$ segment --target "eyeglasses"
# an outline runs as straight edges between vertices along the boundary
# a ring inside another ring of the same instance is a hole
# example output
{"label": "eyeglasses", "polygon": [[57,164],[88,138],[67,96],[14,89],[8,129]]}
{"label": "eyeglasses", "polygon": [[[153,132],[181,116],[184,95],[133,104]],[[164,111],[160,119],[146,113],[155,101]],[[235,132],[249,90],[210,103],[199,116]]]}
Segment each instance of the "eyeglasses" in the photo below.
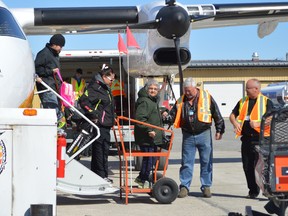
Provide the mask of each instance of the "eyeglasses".
{"label": "eyeglasses", "polygon": [[114,80],[114,78],[111,78],[108,76],[105,77],[111,82],[115,81]]}
{"label": "eyeglasses", "polygon": [[151,90],[158,91],[158,88],[148,88],[148,90]]}

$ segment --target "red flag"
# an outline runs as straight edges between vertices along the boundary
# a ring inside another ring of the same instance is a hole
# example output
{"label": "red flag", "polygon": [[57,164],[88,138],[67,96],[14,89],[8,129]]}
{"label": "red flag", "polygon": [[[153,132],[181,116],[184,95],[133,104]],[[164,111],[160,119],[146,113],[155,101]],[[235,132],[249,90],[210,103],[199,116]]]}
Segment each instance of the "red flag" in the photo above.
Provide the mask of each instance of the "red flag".
{"label": "red flag", "polygon": [[119,53],[123,53],[127,54],[128,52],[127,47],[126,47],[122,37],[121,36],[119,32],[118,35],[118,49]]}
{"label": "red flag", "polygon": [[134,47],[140,49],[139,45],[138,44],[133,35],[128,26],[127,26],[126,30],[127,34],[127,46]]}

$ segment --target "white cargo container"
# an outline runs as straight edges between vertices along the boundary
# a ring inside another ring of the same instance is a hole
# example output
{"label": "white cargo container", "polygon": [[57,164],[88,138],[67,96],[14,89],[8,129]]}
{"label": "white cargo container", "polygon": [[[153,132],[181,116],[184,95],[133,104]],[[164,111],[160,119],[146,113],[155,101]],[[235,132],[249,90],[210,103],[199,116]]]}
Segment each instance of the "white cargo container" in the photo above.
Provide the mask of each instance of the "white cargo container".
{"label": "white cargo container", "polygon": [[23,114],[24,109],[12,108],[1,108],[0,111],[0,192],[0,201],[1,205],[0,212],[0,216],[16,215],[30,215],[30,205],[46,204],[53,206],[53,215],[56,215],[56,165],[57,135],[56,114],[54,110],[50,109],[37,109],[37,115],[33,116],[28,116]]}

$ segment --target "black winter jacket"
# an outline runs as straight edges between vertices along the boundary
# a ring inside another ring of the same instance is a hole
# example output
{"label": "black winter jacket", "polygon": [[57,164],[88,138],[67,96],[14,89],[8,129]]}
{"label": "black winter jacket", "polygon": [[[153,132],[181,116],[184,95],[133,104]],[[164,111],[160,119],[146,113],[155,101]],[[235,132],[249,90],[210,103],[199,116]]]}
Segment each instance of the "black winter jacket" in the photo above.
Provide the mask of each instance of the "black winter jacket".
{"label": "black winter jacket", "polygon": [[90,119],[98,119],[97,125],[107,127],[112,127],[114,124],[115,119],[114,108],[114,100],[109,86],[105,84],[102,78],[98,73],[95,77],[93,77],[87,88],[85,92],[79,99],[79,103],[81,107],[84,111],[86,116]]}
{"label": "black winter jacket", "polygon": [[[48,85],[54,90],[57,92],[59,92],[61,86],[61,82],[58,76],[56,74],[54,80],[53,69],[58,68],[60,69],[59,56],[57,52],[49,46],[51,45],[47,43],[45,47],[40,51],[37,54],[35,61],[35,66],[36,74]],[[46,88],[40,83],[36,82],[37,89],[38,91],[43,90]]]}
{"label": "black winter jacket", "polygon": [[[162,127],[162,120],[158,104],[158,97],[150,97],[145,89],[146,88],[143,88],[139,90],[138,94],[138,98],[136,102],[136,112],[135,116],[136,120],[154,125],[160,127]],[[142,125],[136,123],[134,131],[135,139],[136,144],[141,145],[151,145],[149,146],[157,145],[161,145],[162,143],[163,135],[163,131]],[[153,138],[151,138],[147,133],[151,131],[155,131],[157,135]]]}
{"label": "black winter jacket", "polygon": [[[190,106],[185,95],[184,99],[184,103],[182,108],[184,112],[183,118],[181,120],[181,129],[189,133],[196,135],[201,133],[210,128],[211,128],[212,123],[206,123],[198,121],[197,112],[198,108],[197,103],[198,105],[199,93],[196,99],[195,97],[194,103],[193,104],[195,105],[194,109],[194,113],[193,122],[189,122],[189,110]],[[225,123],[217,104],[211,95],[211,103],[210,110],[215,123],[216,132],[218,132],[222,134],[225,132]],[[176,115],[177,109],[176,103],[172,108],[169,113],[172,117],[172,119],[175,119]]]}

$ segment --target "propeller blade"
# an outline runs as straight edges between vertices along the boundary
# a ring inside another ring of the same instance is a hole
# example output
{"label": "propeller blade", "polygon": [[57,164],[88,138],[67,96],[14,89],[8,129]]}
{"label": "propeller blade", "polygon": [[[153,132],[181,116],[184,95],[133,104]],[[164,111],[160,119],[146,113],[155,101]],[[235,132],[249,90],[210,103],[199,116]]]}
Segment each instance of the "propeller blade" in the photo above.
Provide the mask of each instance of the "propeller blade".
{"label": "propeller blade", "polygon": [[180,39],[179,37],[175,37],[174,39],[173,37],[174,41],[176,52],[178,67],[180,82],[180,96],[184,95],[183,94],[183,74],[181,62],[180,51]]}

